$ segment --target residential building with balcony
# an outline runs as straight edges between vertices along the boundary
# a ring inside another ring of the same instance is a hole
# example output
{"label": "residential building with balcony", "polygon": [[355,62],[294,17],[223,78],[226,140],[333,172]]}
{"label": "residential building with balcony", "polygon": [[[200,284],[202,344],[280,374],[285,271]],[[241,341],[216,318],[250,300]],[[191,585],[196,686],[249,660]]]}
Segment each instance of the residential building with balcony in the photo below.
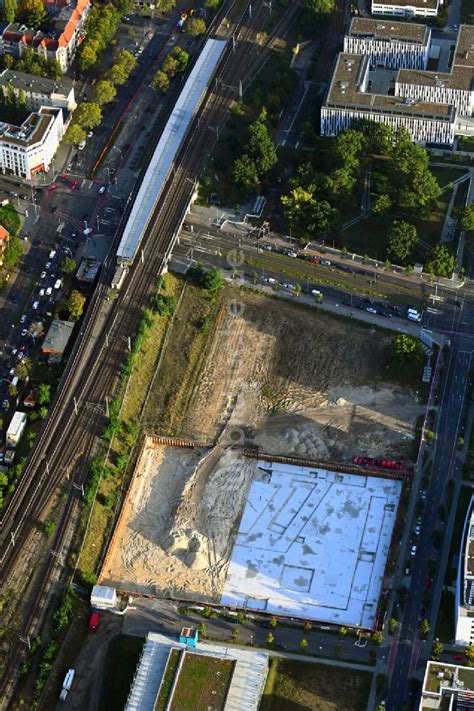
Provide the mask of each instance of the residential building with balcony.
{"label": "residential building with balcony", "polygon": [[23,95],[25,99],[27,109],[31,111],[37,111],[42,106],[50,106],[58,108],[63,108],[68,112],[74,111],[76,104],[74,90],[74,84],[69,78],[65,77],[58,81],[10,69],[0,72],[0,88],[6,94],[9,89],[12,89],[16,96]]}

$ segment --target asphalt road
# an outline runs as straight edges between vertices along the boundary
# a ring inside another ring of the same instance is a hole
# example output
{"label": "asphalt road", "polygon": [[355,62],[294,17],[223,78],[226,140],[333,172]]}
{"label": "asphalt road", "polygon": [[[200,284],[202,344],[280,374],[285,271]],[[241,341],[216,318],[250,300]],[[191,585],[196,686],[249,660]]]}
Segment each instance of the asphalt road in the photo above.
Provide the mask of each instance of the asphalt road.
{"label": "asphalt road", "polygon": [[[438,508],[446,502],[447,494],[446,488],[449,478],[462,478],[462,468],[457,461],[457,440],[469,378],[473,354],[473,342],[460,336],[453,340],[440,403],[440,412],[437,438],[433,450],[433,462],[421,526],[421,530],[411,575],[408,595],[404,610],[400,634],[395,646],[390,678],[390,687],[386,705],[388,711],[401,711],[406,700],[407,688],[407,680],[416,673],[417,669],[423,667],[431,652],[420,638],[418,631],[420,619],[425,617],[436,616],[436,610],[430,609],[423,610],[424,581],[428,576],[427,566],[429,559],[439,560],[439,553],[432,543],[432,534],[439,523]],[[437,566],[434,574],[433,593],[443,585],[445,570]],[[449,545],[449,541],[445,541],[445,545]]]}

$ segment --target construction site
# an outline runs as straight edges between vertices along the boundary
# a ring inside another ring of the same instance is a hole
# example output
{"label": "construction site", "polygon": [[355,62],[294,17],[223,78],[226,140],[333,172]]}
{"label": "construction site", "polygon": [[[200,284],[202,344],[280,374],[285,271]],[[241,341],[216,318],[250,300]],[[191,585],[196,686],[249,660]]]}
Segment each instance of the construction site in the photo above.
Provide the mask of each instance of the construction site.
{"label": "construction site", "polygon": [[386,379],[387,349],[391,335],[286,303],[245,294],[238,317],[223,303],[187,407],[180,434],[183,439],[175,440],[151,433],[145,437],[123,508],[100,574],[100,582],[128,592],[235,607],[281,615],[370,628],[375,624],[378,603],[403,484],[403,475],[366,470],[349,464],[355,452],[407,461],[413,450],[415,424],[423,409],[410,390]]}

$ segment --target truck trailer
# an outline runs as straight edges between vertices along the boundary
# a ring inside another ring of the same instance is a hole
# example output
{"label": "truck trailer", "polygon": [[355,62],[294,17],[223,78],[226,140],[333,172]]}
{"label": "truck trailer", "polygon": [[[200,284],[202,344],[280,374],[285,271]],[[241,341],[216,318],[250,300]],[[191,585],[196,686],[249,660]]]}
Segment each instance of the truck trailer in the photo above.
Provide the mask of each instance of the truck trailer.
{"label": "truck trailer", "polygon": [[6,433],[6,441],[7,447],[15,447],[20,440],[24,430],[27,420],[27,414],[17,410],[14,414]]}

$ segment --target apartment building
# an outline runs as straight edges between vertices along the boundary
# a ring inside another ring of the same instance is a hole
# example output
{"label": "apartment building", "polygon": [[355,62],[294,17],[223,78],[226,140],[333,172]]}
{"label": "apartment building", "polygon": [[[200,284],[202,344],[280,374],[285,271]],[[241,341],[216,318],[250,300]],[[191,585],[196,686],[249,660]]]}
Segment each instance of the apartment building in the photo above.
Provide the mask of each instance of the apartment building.
{"label": "apartment building", "polygon": [[90,0],[78,0],[62,8],[54,21],[54,30],[47,34],[18,23],[11,23],[3,27],[3,31],[0,37],[0,54],[8,54],[19,59],[25,50],[31,50],[47,61],[57,60],[63,71],[67,71],[75,55],[77,48],[83,40],[84,26],[91,7]]}
{"label": "apartment building", "polygon": [[414,17],[436,17],[440,7],[443,3],[438,0],[394,0],[385,2],[384,0],[372,0],[371,5],[371,13],[374,15],[380,15],[411,18]]}
{"label": "apartment building", "polygon": [[3,257],[5,249],[9,240],[10,236],[9,232],[1,225],[0,226],[0,267],[3,263]]}
{"label": "apartment building", "polygon": [[402,68],[425,69],[428,62],[431,33],[431,29],[425,25],[416,24],[386,20],[375,20],[357,17],[352,19],[348,33],[344,39],[344,52],[369,56],[371,63],[389,68]]}
{"label": "apartment building", "polygon": [[357,121],[364,120],[387,124],[396,129],[403,127],[409,131],[414,141],[422,143],[434,143],[452,145],[454,139],[457,115],[457,109],[453,105],[422,101],[415,101],[410,98],[369,92],[369,80],[370,60],[368,56],[344,53],[340,53],[336,66],[321,112],[321,135],[334,136]]}
{"label": "apartment building", "polygon": [[26,73],[8,69],[0,72],[0,89],[6,94],[9,89],[13,90],[16,96],[23,95],[25,99],[27,109],[31,111],[36,111],[42,106],[50,106],[58,108],[63,108],[68,112],[73,111],[76,107],[73,81],[65,77],[58,81],[47,78],[40,77]]}
{"label": "apartment building", "polygon": [[0,123],[0,170],[4,173],[30,179],[35,173],[48,171],[55,153],[64,134],[63,109],[51,107],[41,107],[39,111],[31,113],[21,126],[4,123]]}

